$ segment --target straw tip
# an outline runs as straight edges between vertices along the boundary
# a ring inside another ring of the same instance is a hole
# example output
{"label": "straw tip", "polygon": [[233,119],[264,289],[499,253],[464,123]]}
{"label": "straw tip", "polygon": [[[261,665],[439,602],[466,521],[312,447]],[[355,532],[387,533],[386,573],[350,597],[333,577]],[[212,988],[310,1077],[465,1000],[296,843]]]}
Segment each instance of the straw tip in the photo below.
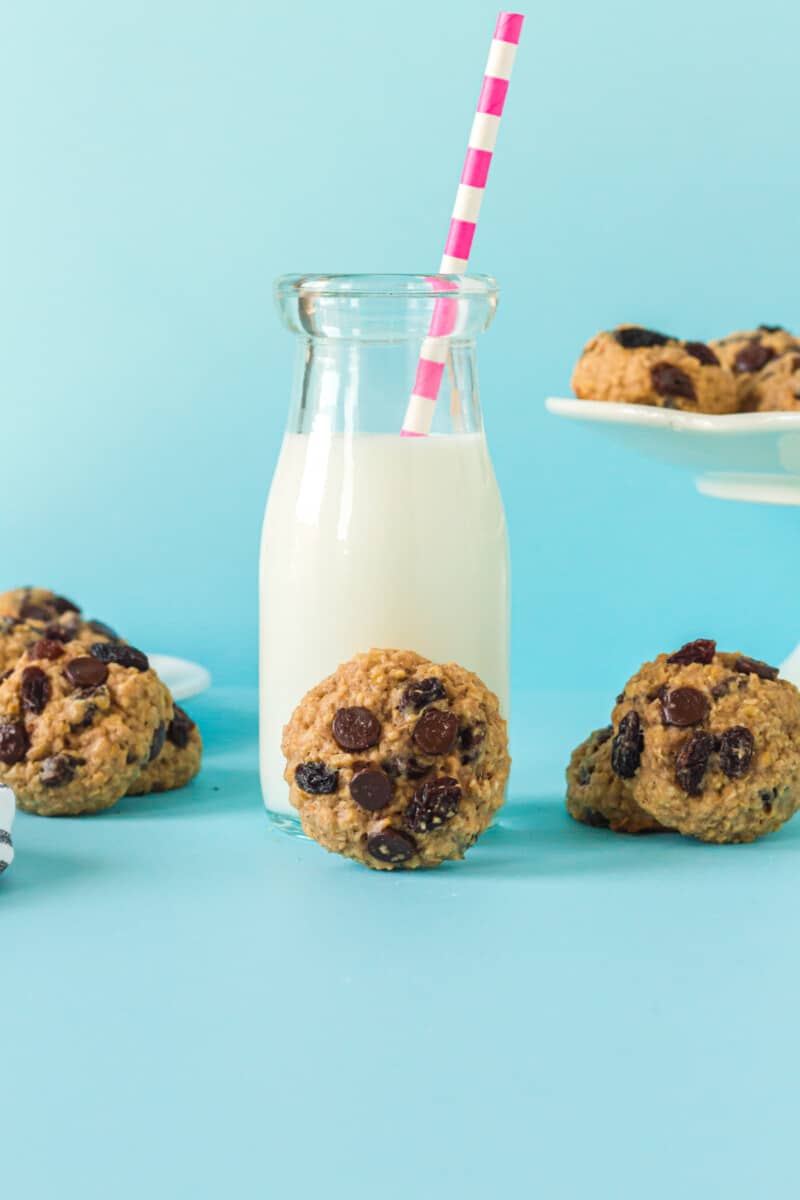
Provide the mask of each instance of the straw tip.
{"label": "straw tip", "polygon": [[520,39],[525,14],[501,11],[498,16],[495,32],[495,39],[517,44]]}

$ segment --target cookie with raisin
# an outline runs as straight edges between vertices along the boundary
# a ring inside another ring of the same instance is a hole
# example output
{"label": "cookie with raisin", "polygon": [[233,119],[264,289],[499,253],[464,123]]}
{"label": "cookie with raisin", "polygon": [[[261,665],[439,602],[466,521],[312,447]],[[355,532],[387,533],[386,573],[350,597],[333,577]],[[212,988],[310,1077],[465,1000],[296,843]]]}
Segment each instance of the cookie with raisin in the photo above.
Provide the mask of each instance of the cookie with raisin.
{"label": "cookie with raisin", "polygon": [[0,685],[0,782],[14,790],[19,808],[45,816],[72,815],[95,812],[113,806],[126,792],[149,761],[161,728],[166,729],[173,717],[171,696],[150,666],[146,656],[133,647],[100,641],[88,647],[43,640],[26,653]]}
{"label": "cookie with raisin", "polygon": [[663,825],[708,842],[750,842],[780,827],[800,807],[800,692],[767,664],[738,653],[719,652],[713,640],[699,639],[643,665],[626,686],[614,709],[611,760],[613,772],[630,784],[635,802]]}
{"label": "cookie with raisin", "polygon": [[752,380],[752,407],[757,411],[775,411],[800,412],[800,350],[795,350],[782,354],[771,361]]}
{"label": "cookie with raisin", "polygon": [[613,728],[609,726],[595,731],[573,751],[566,773],[567,782],[566,803],[568,812],[578,822],[618,833],[637,834],[664,831],[664,827],[635,802],[631,781],[618,776],[612,768],[611,759]]}
{"label": "cookie with raisin", "polygon": [[741,411],[756,411],[761,407],[759,393],[762,374],[777,358],[791,351],[800,352],[800,341],[790,332],[777,325],[762,325],[754,329],[737,332],[709,343],[723,365],[734,377],[738,395],[738,406]]}
{"label": "cookie with raisin", "polygon": [[686,342],[635,326],[620,326],[614,330],[597,334],[586,346],[574,370],[572,384],[576,397],[582,399],[653,406],[716,414],[734,412],[737,407],[736,385],[730,373],[723,368],[713,350],[702,342]]}
{"label": "cookie with raisin", "polygon": [[175,704],[173,718],[166,727],[160,727],[156,734],[150,753],[150,760],[129,788],[127,794],[133,796],[176,790],[184,787],[200,772],[203,749],[202,737],[196,724],[183,709]]}
{"label": "cookie with raisin", "polygon": [[506,727],[497,698],[474,674],[454,664],[438,665],[410,651],[375,649],[352,659],[305,695],[285,728],[282,746],[287,762],[285,777],[305,832],[326,848],[379,870],[435,866],[447,859],[461,859],[489,824],[502,803],[510,766]]}

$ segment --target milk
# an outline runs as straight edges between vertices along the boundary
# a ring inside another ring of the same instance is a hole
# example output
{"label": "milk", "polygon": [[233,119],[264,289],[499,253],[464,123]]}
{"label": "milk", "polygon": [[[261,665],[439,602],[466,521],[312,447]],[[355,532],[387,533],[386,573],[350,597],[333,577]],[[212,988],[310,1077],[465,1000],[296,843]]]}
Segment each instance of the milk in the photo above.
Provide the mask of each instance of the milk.
{"label": "milk", "polygon": [[264,521],[260,565],[260,756],[262,788],[267,809],[280,814],[297,815],[289,803],[280,743],[283,728],[302,695],[354,654],[375,647],[411,649],[437,662],[453,661],[476,672],[500,698],[504,713],[508,713],[509,611],[510,583],[506,528],[502,503],[484,437],[479,432],[404,439],[395,434],[312,434],[286,434],[271,488]]}

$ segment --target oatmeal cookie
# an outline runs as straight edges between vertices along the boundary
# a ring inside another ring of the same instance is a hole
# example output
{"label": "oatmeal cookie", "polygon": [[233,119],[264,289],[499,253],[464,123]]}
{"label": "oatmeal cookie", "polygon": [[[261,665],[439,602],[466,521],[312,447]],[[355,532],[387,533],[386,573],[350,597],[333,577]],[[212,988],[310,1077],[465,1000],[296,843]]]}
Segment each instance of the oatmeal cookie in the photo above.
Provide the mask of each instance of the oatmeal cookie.
{"label": "oatmeal cookie", "polygon": [[610,829],[614,832],[633,834],[664,831],[664,827],[636,803],[630,781],[619,777],[612,769],[611,762],[612,726],[595,731],[574,750],[566,774],[567,782],[566,805],[570,814],[575,820],[591,826]]}
{"label": "oatmeal cookie", "polygon": [[761,325],[757,329],[739,332],[709,343],[722,363],[735,377],[738,394],[739,408],[743,411],[756,411],[759,407],[759,378],[763,370],[775,359],[791,350],[800,351],[800,342],[793,334],[779,326]]}
{"label": "oatmeal cookie", "polygon": [[155,743],[151,749],[152,760],[141,772],[129,788],[127,794],[133,796],[174,790],[184,787],[199,773],[202,757],[202,738],[196,724],[183,709],[175,704],[174,714],[161,739],[161,746]]}
{"label": "oatmeal cookie", "polygon": [[21,587],[0,593],[0,615],[13,617],[23,621],[31,621],[43,623],[58,619],[68,613],[80,615],[81,609],[70,600],[47,589],[35,587]]}
{"label": "oatmeal cookie", "polygon": [[800,411],[800,351],[790,351],[770,361],[764,369],[754,376],[752,384],[755,406],[758,411]]}
{"label": "oatmeal cookie", "polygon": [[304,696],[285,729],[282,746],[287,762],[285,777],[306,833],[327,848],[377,869],[434,866],[447,859],[459,859],[487,827],[501,805],[510,765],[506,728],[496,697],[470,672],[454,664],[438,665],[410,651],[376,649],[353,658]]}
{"label": "oatmeal cookie", "polygon": [[153,747],[163,743],[164,732],[173,715],[170,694],[150,667],[146,656],[132,647],[98,641],[90,647],[43,639],[32,646],[0,685],[0,781],[14,790],[19,808],[46,816],[95,812],[115,805],[150,760]]}
{"label": "oatmeal cookie", "polygon": [[0,676],[10,671],[28,649],[43,640],[57,641],[64,645],[68,644],[88,647],[97,642],[118,640],[113,631],[100,622],[87,622],[75,613],[69,612],[59,618],[45,622],[5,615],[0,615]]}
{"label": "oatmeal cookie", "polygon": [[727,413],[737,410],[736,383],[710,347],[700,342],[682,342],[659,333],[634,326],[622,326],[610,332],[599,333],[586,346],[574,370],[572,384],[576,397],[584,399],[676,408],[694,412]]}
{"label": "oatmeal cookie", "polygon": [[709,842],[748,842],[774,830],[791,817],[800,803],[800,693],[790,682],[778,679],[778,670],[741,654],[718,652],[714,641],[700,639],[644,665],[628,682],[614,710],[611,761],[615,774],[630,782],[635,801],[661,823],[680,832]]}

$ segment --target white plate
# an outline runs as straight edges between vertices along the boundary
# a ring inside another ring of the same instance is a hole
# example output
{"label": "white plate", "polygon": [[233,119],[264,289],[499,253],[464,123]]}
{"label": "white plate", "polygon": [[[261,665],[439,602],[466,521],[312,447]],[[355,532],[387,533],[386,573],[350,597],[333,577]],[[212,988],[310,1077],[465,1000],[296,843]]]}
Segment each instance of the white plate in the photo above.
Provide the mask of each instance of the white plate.
{"label": "white plate", "polygon": [[175,700],[180,701],[199,695],[211,686],[211,676],[208,670],[198,664],[172,656],[157,654],[148,654],[150,664],[169,688]]}
{"label": "white plate", "polygon": [[14,793],[7,787],[0,785],[0,876],[14,860],[14,853],[11,835],[15,811],[15,800]]}
{"label": "white plate", "polygon": [[800,505],[800,413],[758,413],[715,416],[647,406],[549,397],[546,403],[549,411],[558,416],[594,424],[600,433],[626,445],[635,452],[665,461],[691,472],[699,492],[718,498],[784,505]]}

